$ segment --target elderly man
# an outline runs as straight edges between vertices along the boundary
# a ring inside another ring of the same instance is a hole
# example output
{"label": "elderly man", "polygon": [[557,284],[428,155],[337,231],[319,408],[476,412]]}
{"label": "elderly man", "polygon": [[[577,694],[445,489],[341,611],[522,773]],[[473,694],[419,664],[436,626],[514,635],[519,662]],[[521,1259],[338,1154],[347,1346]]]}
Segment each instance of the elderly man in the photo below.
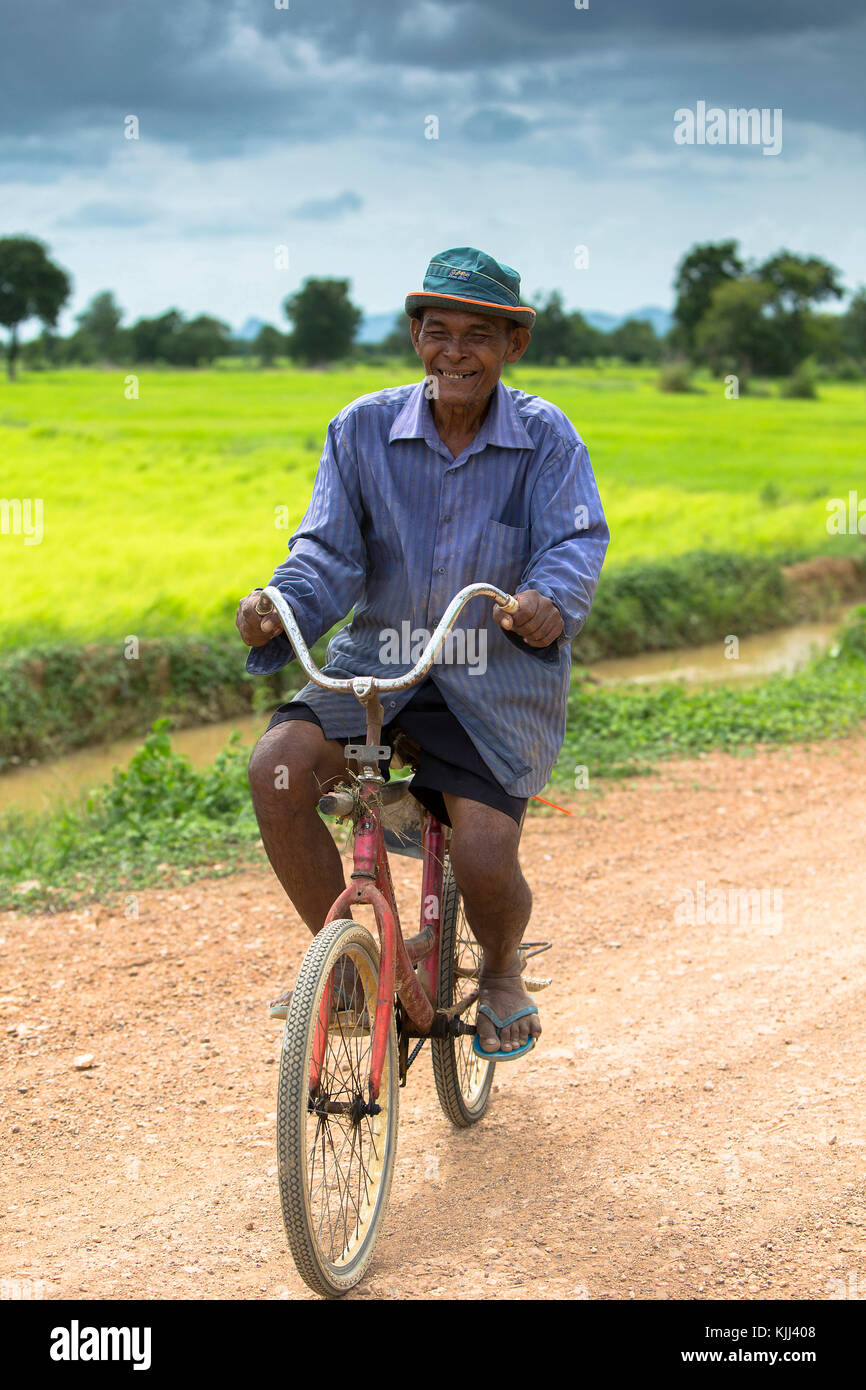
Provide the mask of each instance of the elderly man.
{"label": "elderly man", "polygon": [[[382,743],[400,729],[422,750],[411,791],[452,830],[449,855],[469,923],[483,950],[476,1040],[483,1053],[508,1061],[529,1051],[541,1031],[537,1010],[523,987],[518,949],[530,918],[531,896],[516,855],[527,798],[544,788],[564,738],[570,670],[570,644],[588,615],[609,537],[586,447],[567,418],[554,404],[501,383],[502,366],[524,356],[536,314],[520,303],[518,273],[477,249],[461,247],[434,256],[420,290],[406,297],[413,344],[424,366],[425,381],[365,395],[343,409],[331,422],[308,509],[290,543],[290,554],[270,581],[284,592],[309,646],[354,607],[353,620],[331,640],[325,672],[335,676],[396,674],[383,659],[383,634],[408,624],[432,632],[454,593],[471,582],[487,581],[517,595],[519,609],[509,616],[485,599],[473,599],[462,620],[477,627],[487,666],[445,662],[418,688],[387,697]],[[358,736],[359,706],[353,694],[333,694],[310,683],[275,713],[250,762],[251,789],[264,845],[281,884],[309,929],[316,934],[344,884],[340,854],[316,811],[317,798],[345,774],[344,744]],[[258,616],[256,591],[240,602],[237,621],[252,673],[273,673],[293,657],[292,648],[273,616]],[[275,766],[288,768],[288,789],[275,789]]]}

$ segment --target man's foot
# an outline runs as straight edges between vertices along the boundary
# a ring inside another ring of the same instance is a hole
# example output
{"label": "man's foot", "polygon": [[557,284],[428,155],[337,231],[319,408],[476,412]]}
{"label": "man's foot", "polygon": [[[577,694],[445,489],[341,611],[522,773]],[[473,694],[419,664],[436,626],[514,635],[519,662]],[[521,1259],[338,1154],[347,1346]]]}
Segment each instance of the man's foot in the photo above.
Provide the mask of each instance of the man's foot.
{"label": "man's foot", "polygon": [[290,988],[284,991],[273,1000],[269,1006],[269,1012],[270,1016],[284,1021],[287,1017],[294,989]]}
{"label": "man's foot", "polygon": [[491,1019],[480,1012],[480,1005],[487,1005],[493,1013],[503,1020],[525,1008],[533,1007],[533,1001],[526,991],[520,978],[523,969],[516,963],[500,974],[488,971],[483,963],[479,976],[479,1010],[476,1016],[476,1031],[479,1047],[485,1052],[493,1053],[499,1051],[506,1053],[516,1051],[527,1043],[531,1037],[535,1039],[541,1035],[542,1029],[537,1014],[526,1015],[503,1027],[499,1032]]}
{"label": "man's foot", "polygon": [[[363,1026],[368,1026],[364,992],[355,966],[351,959],[343,958],[334,969],[334,983],[336,990],[333,1007],[335,1012],[359,1012],[359,1022],[363,1022]],[[284,1021],[287,1017],[294,989],[288,988],[270,1003],[269,1010],[270,1016]]]}

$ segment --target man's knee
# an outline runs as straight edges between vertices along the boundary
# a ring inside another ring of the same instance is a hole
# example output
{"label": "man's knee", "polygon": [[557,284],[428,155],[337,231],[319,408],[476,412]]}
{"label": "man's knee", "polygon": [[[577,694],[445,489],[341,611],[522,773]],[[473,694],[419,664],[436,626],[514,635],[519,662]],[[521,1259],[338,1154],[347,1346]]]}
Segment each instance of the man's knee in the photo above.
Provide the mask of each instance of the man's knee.
{"label": "man's knee", "polygon": [[315,771],[319,760],[312,731],[314,727],[300,721],[289,721],[266,731],[253,750],[249,764],[249,777],[254,805],[272,805],[278,802],[285,809],[292,812],[312,808],[317,797],[318,787]]}
{"label": "man's knee", "polygon": [[475,815],[461,819],[452,832],[450,854],[458,884],[465,897],[508,893],[522,877],[517,854],[519,839],[519,828],[513,820],[503,813],[484,807]]}

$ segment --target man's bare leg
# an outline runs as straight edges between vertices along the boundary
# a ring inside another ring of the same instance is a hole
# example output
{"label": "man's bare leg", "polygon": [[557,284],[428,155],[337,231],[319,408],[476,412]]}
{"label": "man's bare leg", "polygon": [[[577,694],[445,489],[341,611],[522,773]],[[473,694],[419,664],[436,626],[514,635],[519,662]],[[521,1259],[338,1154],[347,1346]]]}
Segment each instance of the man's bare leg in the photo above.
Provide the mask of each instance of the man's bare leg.
{"label": "man's bare leg", "polygon": [[[320,726],[300,720],[290,720],[267,731],[257,745],[249,762],[252,797],[265,849],[276,874],[293,905],[313,935],[318,934],[333,903],[346,886],[340,855],[329,829],[318,815],[317,800],[345,776],[346,764],[341,742],[325,739]],[[357,984],[357,973],[351,960],[344,961],[337,983],[349,997]],[[288,988],[273,1003],[286,1009],[292,993]]]}
{"label": "man's bare leg", "polygon": [[[520,979],[518,948],[530,919],[532,896],[518,863],[519,825],[505,813],[466,798],[444,794],[452,829],[450,852],[455,877],[463,899],[467,919],[483,951],[479,1002],[487,1004],[501,1019],[532,1003]],[[486,1051],[513,1051],[542,1032],[539,1018],[533,1014],[503,1028],[500,1037],[486,1015],[477,1015],[478,1044]]]}
{"label": "man's bare leg", "polygon": [[317,813],[317,800],[345,775],[345,759],[340,741],[325,739],[320,726],[301,720],[290,720],[266,732],[257,745],[250,760],[250,780],[253,802],[265,849],[277,877],[306,926],[314,935],[321,929],[330,907],[345,887],[341,857],[329,829]]}

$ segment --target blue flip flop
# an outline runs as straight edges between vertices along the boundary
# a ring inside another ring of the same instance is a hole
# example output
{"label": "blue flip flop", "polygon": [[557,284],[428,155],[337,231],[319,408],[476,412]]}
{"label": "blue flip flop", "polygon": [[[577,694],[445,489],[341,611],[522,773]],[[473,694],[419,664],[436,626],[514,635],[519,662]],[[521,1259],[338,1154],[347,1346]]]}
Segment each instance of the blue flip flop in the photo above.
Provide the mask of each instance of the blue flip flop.
{"label": "blue flip flop", "polygon": [[[495,1062],[516,1060],[523,1056],[535,1046],[535,1038],[530,1037],[525,1044],[518,1048],[508,1052],[500,1051],[491,1052],[485,1051],[479,1044],[477,1034],[473,1038],[472,1047],[475,1054],[481,1058]],[[533,1004],[516,1011],[503,1020],[486,1004],[481,1004],[478,1009],[478,1013],[484,1013],[492,1022],[497,1032],[501,1034],[501,1030],[522,1017],[538,1014],[538,1008]]]}

